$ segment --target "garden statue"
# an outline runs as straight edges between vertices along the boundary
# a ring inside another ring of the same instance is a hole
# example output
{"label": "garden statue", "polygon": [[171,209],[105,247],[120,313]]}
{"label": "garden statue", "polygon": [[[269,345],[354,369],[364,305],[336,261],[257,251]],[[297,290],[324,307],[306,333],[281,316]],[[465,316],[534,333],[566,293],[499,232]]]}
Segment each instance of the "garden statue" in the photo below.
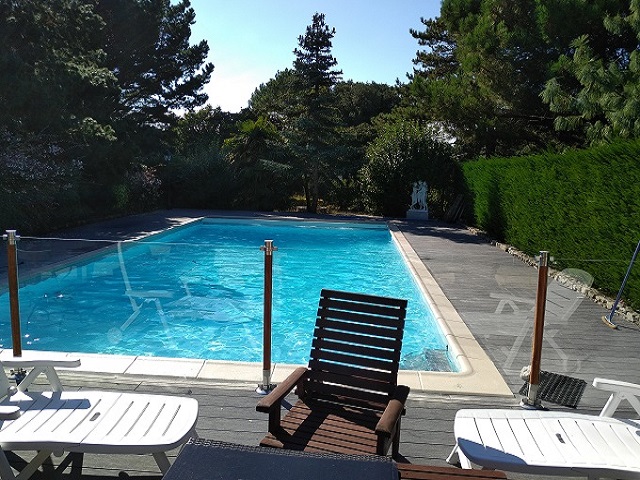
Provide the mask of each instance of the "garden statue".
{"label": "garden statue", "polygon": [[412,203],[410,207],[413,210],[427,210],[427,199],[428,185],[424,180],[419,182],[415,182],[413,186],[412,199]]}
{"label": "garden statue", "polygon": [[413,183],[413,188],[410,208],[407,212],[407,218],[412,219],[421,219],[425,220],[428,219],[428,210],[427,199],[428,187],[427,182],[423,181]]}

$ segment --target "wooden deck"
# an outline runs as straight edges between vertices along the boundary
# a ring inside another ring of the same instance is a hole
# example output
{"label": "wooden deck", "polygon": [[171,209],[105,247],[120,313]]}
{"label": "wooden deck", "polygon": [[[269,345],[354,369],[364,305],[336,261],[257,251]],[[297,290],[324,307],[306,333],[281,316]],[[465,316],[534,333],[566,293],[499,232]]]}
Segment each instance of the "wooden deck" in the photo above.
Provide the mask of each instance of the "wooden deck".
{"label": "wooden deck", "polygon": [[[536,275],[535,270],[465,229],[432,223],[422,224],[402,223],[400,228],[481,345],[501,372],[514,393],[520,389],[522,382],[519,377],[520,368],[529,363],[530,352],[526,342],[507,366],[508,353],[514,343],[514,333],[525,320],[524,316],[509,312],[496,315],[497,299],[491,294],[508,294],[521,297],[535,298],[535,285],[528,281]],[[585,380],[588,385],[576,411],[597,414],[607,397],[590,386],[595,375],[640,383],[640,327],[618,320],[619,330],[608,329],[599,319],[609,311],[592,301],[584,300],[567,324],[553,327],[554,346],[545,345],[542,357],[542,369]],[[201,437],[256,446],[267,430],[267,415],[256,412],[255,406],[260,396],[254,392],[256,385],[244,383],[227,384],[162,377],[74,374],[66,373],[61,378],[67,388],[121,390],[186,395],[196,397],[201,405],[197,431]],[[520,396],[506,397],[421,394],[412,393],[407,403],[407,415],[403,419],[400,452],[409,462],[444,466],[446,458],[453,446],[453,417],[459,408],[518,408]],[[129,456],[104,456],[86,455],[84,478],[161,478],[152,458]],[[185,217],[203,214],[171,211],[154,214],[147,219],[151,225],[172,223],[167,218],[179,215]],[[129,222],[132,232],[149,231],[143,223],[145,217],[139,217],[137,222]],[[509,473],[507,477],[516,479],[543,478]],[[123,231],[116,222],[101,230]],[[561,410],[566,407],[545,403],[548,408]],[[597,277],[596,262],[593,274]]]}
{"label": "wooden deck", "polygon": [[[261,396],[255,393],[255,384],[236,384],[218,385],[208,382],[179,379],[101,375],[84,375],[64,373],[60,376],[64,385],[71,389],[91,389],[120,390],[150,393],[186,395],[196,398],[200,406],[200,414],[197,426],[198,435],[203,438],[247,445],[257,445],[264,435],[267,427],[267,416],[255,411],[255,405]],[[459,408],[488,407],[517,408],[517,399],[422,395],[410,397],[407,403],[407,414],[403,419],[400,453],[410,463],[447,466],[445,459],[453,447],[453,417]],[[84,460],[83,478],[112,478],[121,476],[121,472],[126,472],[127,478],[148,477],[161,478],[156,465],[151,456],[115,455],[87,455]],[[509,473],[507,477],[517,479],[537,478]],[[169,459],[172,463],[178,451],[169,453]],[[291,395],[290,402],[296,398]]]}

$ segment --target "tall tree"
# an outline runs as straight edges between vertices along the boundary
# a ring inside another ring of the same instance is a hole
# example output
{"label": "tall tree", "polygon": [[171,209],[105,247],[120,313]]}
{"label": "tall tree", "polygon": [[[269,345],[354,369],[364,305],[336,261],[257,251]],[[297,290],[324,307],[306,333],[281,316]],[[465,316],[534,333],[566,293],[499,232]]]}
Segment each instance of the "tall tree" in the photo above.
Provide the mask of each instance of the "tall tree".
{"label": "tall tree", "polygon": [[157,172],[166,155],[172,126],[176,124],[178,111],[188,111],[204,103],[208,97],[202,90],[213,70],[213,65],[204,61],[209,50],[206,40],[190,46],[191,25],[195,22],[195,13],[188,0],[173,2],[169,0],[96,0],[96,10],[105,22],[102,39],[106,56],[105,64],[116,78],[117,95],[110,97],[110,102],[105,108],[109,113],[118,141],[95,150],[87,175],[93,192],[105,192],[106,198],[96,197],[96,203],[103,204],[108,201],[111,188],[125,189],[140,164],[150,168],[145,171]]}
{"label": "tall tree", "polygon": [[104,23],[96,13],[92,3],[73,0],[53,0],[45,2],[34,0],[0,0],[0,126],[0,203],[3,207],[0,217],[0,224],[28,232],[51,228],[52,210],[60,224],[75,221],[86,213],[84,204],[78,197],[82,174],[91,150],[89,146],[99,140],[111,141],[115,135],[103,100],[115,94],[115,79],[104,63],[106,57],[101,40]]}
{"label": "tall tree", "polygon": [[336,106],[342,124],[339,130],[340,139],[337,160],[332,167],[332,173],[329,178],[330,188],[327,194],[328,200],[342,210],[352,210],[363,211],[362,189],[359,172],[366,162],[366,146],[373,141],[378,133],[377,125],[381,117],[389,114],[400,102],[400,93],[397,87],[384,84],[347,81],[337,83],[335,88],[336,100]]}
{"label": "tall tree", "polygon": [[169,0],[98,0],[97,11],[106,22],[105,39],[105,50],[107,54],[107,65],[116,77],[120,90],[115,115],[121,119],[131,119],[135,124],[164,128],[175,123],[177,110],[190,110],[203,104],[208,99],[202,88],[209,80],[214,67],[211,63],[204,63],[210,47],[204,40],[194,45],[189,44],[191,26],[195,21],[195,13],[188,0],[173,3]]}
{"label": "tall tree", "polygon": [[249,108],[254,115],[258,116],[262,116],[266,118],[281,130],[295,117],[299,114],[299,107],[301,94],[299,87],[298,77],[293,69],[286,69],[276,73],[275,77],[267,82],[260,85],[254,92],[249,101]]}
{"label": "tall tree", "polygon": [[61,145],[71,139],[81,143],[85,140],[82,135],[110,137],[114,134],[107,117],[101,109],[100,100],[114,92],[115,78],[104,64],[106,57],[100,35],[106,25],[90,3],[67,0],[53,0],[45,2],[34,0],[24,0],[20,1],[0,0],[0,104],[0,127],[10,132],[15,136],[26,135],[47,136]]}
{"label": "tall tree", "polygon": [[421,68],[415,70],[415,73],[421,76],[436,79],[441,79],[455,73],[459,66],[458,62],[455,55],[456,45],[451,33],[447,27],[442,17],[437,17],[433,19],[427,19],[423,17],[420,19],[425,28],[424,32],[414,29],[410,29],[410,33],[418,42],[419,46],[426,48],[417,52],[413,63]]}
{"label": "tall tree", "polygon": [[[601,26],[606,29],[606,34],[595,36],[587,34],[582,35],[573,42],[574,52],[561,56],[555,76],[548,82],[542,97],[556,115],[555,126],[559,131],[567,131],[586,135],[587,142],[594,143],[606,142],[619,138],[636,138],[640,136],[640,56],[638,45],[640,41],[640,0],[631,0],[627,6],[619,5],[617,10],[613,9],[602,15]],[[607,42],[602,41],[603,37],[608,38]]]}
{"label": "tall tree", "polygon": [[413,93],[423,101],[420,105],[435,120],[449,128],[470,155],[487,155],[516,153],[519,149],[545,145],[545,131],[551,130],[551,119],[545,117],[547,110],[537,96],[542,88],[550,59],[545,56],[536,17],[536,0],[445,0],[442,5],[441,16],[434,20],[422,20],[427,30],[411,32],[421,45],[434,48],[428,52],[419,52],[416,59],[415,80],[412,85]]}
{"label": "tall tree", "polygon": [[307,27],[306,33],[298,38],[299,48],[295,49],[294,71],[297,77],[300,96],[299,114],[290,132],[290,138],[300,161],[308,211],[316,213],[320,193],[321,171],[335,158],[333,141],[339,121],[334,105],[335,99],[333,88],[342,75],[342,71],[335,69],[337,62],[331,52],[335,29],[328,26],[325,22],[325,14],[315,13],[312,20],[312,24]]}
{"label": "tall tree", "polygon": [[333,56],[331,52],[332,46],[332,40],[335,35],[336,31],[325,23],[325,14],[315,13],[312,19],[312,24],[307,27],[305,35],[299,36],[298,40],[299,48],[293,49],[296,58],[293,64],[296,72],[301,78],[305,85],[311,87],[316,95],[320,94],[322,88],[330,88],[335,85],[342,75],[342,70],[334,70],[337,64],[337,60]]}
{"label": "tall tree", "polygon": [[[41,176],[51,171],[51,191],[63,192],[78,205],[75,210],[94,207],[106,212],[114,206],[114,192],[126,192],[142,171],[145,175],[154,169],[137,165],[161,161],[166,150],[163,142],[177,110],[189,110],[204,103],[206,95],[201,91],[214,66],[203,63],[209,46],[204,42],[189,46],[190,29],[196,16],[188,1],[154,0],[52,0],[44,2],[33,0],[0,0],[0,130],[1,181],[5,186],[10,176],[13,183],[30,186],[25,190],[34,198],[47,182]],[[44,212],[57,204],[50,196],[47,207],[38,209]]]}
{"label": "tall tree", "polygon": [[518,154],[526,151],[547,149],[555,143],[566,141],[553,128],[553,116],[540,97],[546,83],[555,73],[559,55],[573,52],[572,40],[585,33],[604,39],[601,19],[605,10],[617,11],[622,0],[443,0],[440,18],[422,21],[426,28],[423,32],[411,32],[421,45],[432,49],[418,53],[414,78],[411,84],[412,114],[442,124],[465,148],[468,155]]}

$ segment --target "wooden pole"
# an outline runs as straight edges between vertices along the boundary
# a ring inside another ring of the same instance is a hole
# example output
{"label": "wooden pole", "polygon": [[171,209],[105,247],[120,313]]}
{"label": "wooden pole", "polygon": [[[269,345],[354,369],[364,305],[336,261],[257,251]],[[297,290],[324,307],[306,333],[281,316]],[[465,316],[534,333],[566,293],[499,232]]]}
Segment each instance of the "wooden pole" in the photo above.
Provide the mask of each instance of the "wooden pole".
{"label": "wooden pole", "polygon": [[19,238],[16,234],[16,230],[6,230],[7,248],[8,272],[8,280],[12,339],[13,357],[19,357],[22,355],[21,340],[20,316],[18,290],[19,290],[17,259],[17,239]]}
{"label": "wooden pole", "polygon": [[263,382],[256,390],[258,393],[265,394],[269,393],[274,387],[271,383],[271,351],[272,329],[272,278],[273,252],[277,250],[273,245],[273,240],[265,240],[265,245],[260,248],[265,252],[264,263],[264,290],[263,313]]}
{"label": "wooden pole", "polygon": [[541,251],[539,261],[537,290],[534,317],[534,328],[532,340],[532,353],[529,380],[529,386],[527,398],[523,403],[529,407],[538,408],[541,406],[537,396],[540,381],[541,359],[542,347],[544,328],[544,321],[546,306],[547,283],[548,277],[548,251]]}

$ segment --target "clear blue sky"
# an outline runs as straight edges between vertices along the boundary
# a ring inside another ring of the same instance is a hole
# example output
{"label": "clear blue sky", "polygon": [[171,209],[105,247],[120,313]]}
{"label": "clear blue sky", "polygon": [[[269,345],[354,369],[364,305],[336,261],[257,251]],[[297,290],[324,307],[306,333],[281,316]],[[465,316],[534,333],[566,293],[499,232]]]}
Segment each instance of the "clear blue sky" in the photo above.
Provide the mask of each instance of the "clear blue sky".
{"label": "clear blue sky", "polygon": [[396,80],[406,81],[406,74],[412,71],[412,61],[419,46],[409,32],[410,28],[422,30],[421,17],[432,18],[439,15],[441,0],[259,0],[249,1],[219,0],[190,0],[196,14],[196,24],[192,26],[191,44],[206,38],[210,48],[208,61],[214,62],[215,67],[211,81],[205,88],[212,106],[219,106],[225,111],[236,112],[246,106],[251,95],[257,87],[273,78],[277,72],[291,67],[294,59],[293,51],[298,45],[298,37],[304,34],[315,12],[325,13],[325,23],[336,29],[332,51],[345,80],[394,84]]}

